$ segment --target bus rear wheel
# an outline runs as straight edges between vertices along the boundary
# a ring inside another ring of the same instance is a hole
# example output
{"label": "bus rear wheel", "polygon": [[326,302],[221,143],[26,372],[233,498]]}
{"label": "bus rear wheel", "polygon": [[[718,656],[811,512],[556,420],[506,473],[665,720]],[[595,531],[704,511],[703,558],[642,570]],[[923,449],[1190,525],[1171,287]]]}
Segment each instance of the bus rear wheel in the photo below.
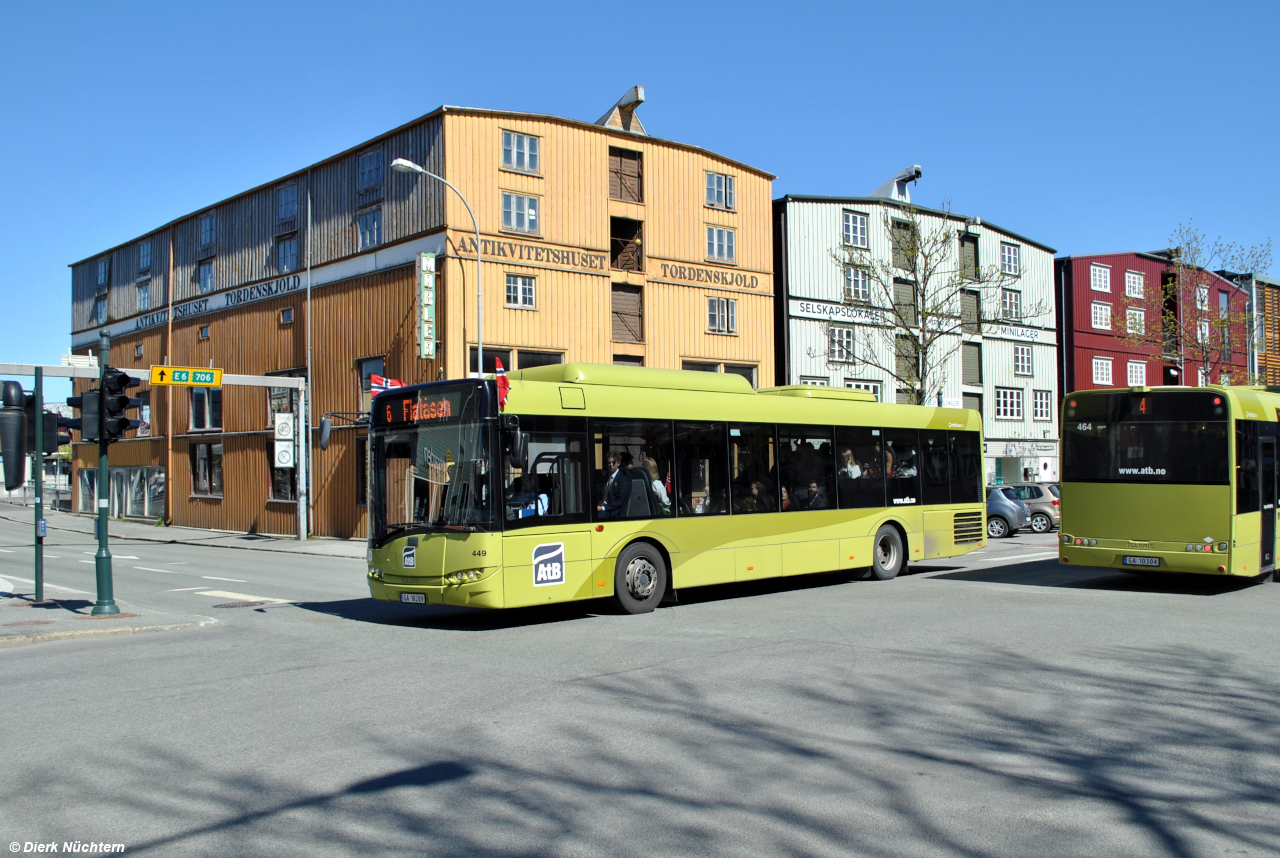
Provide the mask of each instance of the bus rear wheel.
{"label": "bus rear wheel", "polygon": [[875,536],[873,547],[873,563],[871,569],[872,576],[878,580],[890,580],[897,576],[905,566],[905,552],[901,535],[895,527],[886,524],[880,527]]}
{"label": "bus rear wheel", "polygon": [[662,600],[668,586],[668,571],[661,552],[651,544],[640,542],[631,544],[619,554],[615,569],[615,601],[624,612],[631,614],[652,612]]}

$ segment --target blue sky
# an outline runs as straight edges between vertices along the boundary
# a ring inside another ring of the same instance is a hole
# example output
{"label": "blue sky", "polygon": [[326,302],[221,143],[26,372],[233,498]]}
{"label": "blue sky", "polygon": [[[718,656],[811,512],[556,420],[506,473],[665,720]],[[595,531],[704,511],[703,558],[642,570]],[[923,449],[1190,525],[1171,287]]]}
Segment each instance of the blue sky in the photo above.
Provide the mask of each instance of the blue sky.
{"label": "blue sky", "polygon": [[925,168],[913,198],[931,207],[950,197],[953,206],[1071,254],[1162,247],[1178,223],[1191,217],[1207,233],[1254,245],[1276,234],[1280,173],[1275,37],[1280,33],[1280,3],[1249,3],[695,3],[381,3],[51,4],[8,1],[0,8],[0,155],[0,285],[6,328],[0,339],[0,361],[56,363],[69,343],[69,264],[181,215],[325,157],[447,103],[553,114],[594,121],[631,85],[644,84],[648,100],[639,113],[651,134],[695,144],[776,173],[775,194],[866,194],[909,163]]}

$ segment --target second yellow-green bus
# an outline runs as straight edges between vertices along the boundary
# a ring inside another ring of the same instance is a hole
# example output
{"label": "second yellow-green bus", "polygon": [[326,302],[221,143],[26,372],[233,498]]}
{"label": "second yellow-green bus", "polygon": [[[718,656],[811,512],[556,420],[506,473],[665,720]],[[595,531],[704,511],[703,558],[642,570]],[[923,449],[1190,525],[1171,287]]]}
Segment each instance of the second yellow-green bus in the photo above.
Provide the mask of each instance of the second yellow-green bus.
{"label": "second yellow-green bus", "polygon": [[1138,572],[1172,572],[1255,577],[1275,571],[1277,478],[1277,410],[1280,400],[1275,388],[1213,386],[1206,388],[1165,387],[1100,390],[1073,393],[1064,398],[1061,500],[1060,561],[1069,564],[1108,567]]}
{"label": "second yellow-green bus", "polygon": [[879,404],[867,392],[816,387],[786,387],[756,391],[737,375],[568,363],[512,373],[505,403],[495,378],[438,382],[380,393],[373,402],[370,435],[370,592],[378,600],[504,608],[608,597],[629,613],[647,612],[682,588],[787,575],[865,568],[880,580],[896,577],[909,562],[959,555],[984,545],[981,420],[973,410]]}

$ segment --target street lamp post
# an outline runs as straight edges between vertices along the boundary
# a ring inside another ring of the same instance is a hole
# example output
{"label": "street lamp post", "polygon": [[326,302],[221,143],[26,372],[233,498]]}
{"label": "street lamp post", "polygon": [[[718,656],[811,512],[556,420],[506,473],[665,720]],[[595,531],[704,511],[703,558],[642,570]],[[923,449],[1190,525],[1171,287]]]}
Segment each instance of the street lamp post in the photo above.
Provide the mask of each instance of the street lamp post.
{"label": "street lamp post", "polygon": [[483,303],[481,245],[481,236],[476,217],[466,198],[458,189],[445,179],[404,158],[396,158],[391,164],[392,169],[400,172],[419,173],[439,181],[457,194],[471,217],[476,238],[477,282],[477,367],[479,375],[483,377]]}

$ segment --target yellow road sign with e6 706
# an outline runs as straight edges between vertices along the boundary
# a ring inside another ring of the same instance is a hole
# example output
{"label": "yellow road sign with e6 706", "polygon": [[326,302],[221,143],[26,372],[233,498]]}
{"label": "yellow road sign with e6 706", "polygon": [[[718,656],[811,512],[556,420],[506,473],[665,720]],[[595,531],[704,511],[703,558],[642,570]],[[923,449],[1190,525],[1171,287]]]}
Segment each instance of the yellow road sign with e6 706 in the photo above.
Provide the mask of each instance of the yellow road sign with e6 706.
{"label": "yellow road sign with e6 706", "polygon": [[218,387],[222,385],[223,369],[168,366],[152,366],[150,370],[150,384],[155,385],[164,385]]}

